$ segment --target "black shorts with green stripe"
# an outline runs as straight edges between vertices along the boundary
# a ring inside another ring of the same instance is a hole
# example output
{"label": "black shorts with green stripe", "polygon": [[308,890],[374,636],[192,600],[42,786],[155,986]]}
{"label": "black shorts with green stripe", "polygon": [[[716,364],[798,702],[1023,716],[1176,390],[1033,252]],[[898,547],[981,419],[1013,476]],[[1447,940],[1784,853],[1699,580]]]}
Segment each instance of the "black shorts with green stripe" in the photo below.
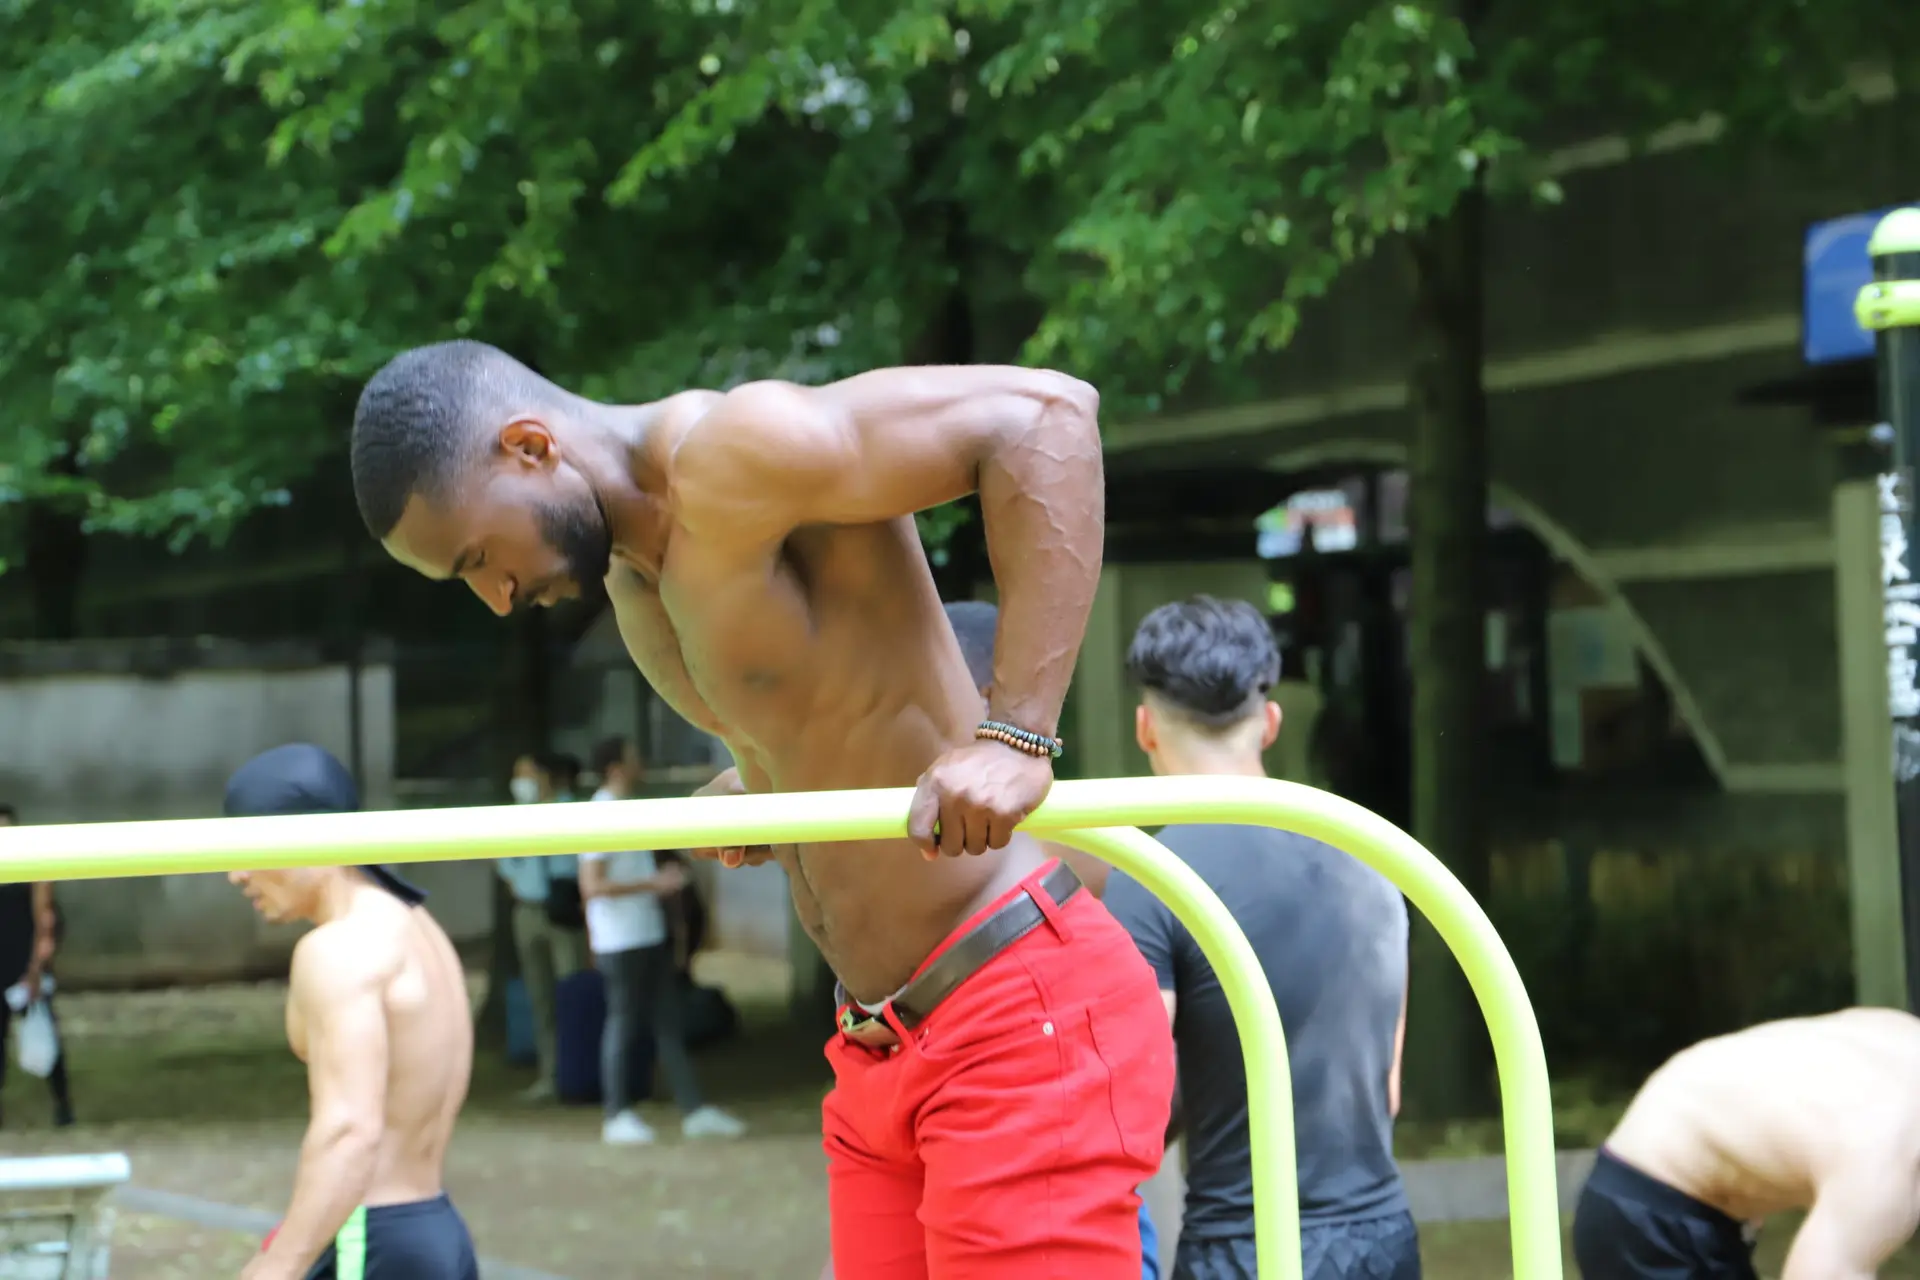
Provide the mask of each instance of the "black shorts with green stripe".
{"label": "black shorts with green stripe", "polygon": [[430,1200],[357,1209],[308,1274],[307,1280],[480,1280],[476,1256],[467,1225],[445,1194]]}

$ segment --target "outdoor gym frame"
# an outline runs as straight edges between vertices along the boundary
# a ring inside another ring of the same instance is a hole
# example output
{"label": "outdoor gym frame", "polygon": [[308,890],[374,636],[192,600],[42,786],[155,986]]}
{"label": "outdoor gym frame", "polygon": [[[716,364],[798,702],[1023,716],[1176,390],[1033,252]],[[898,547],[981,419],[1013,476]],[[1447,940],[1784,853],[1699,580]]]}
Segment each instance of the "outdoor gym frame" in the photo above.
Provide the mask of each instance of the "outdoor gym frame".
{"label": "outdoor gym frame", "polygon": [[[1340,848],[1388,876],[1435,927],[1462,965],[1489,1025],[1500,1079],[1516,1280],[1562,1280],[1562,1258],[1549,1080],[1537,1022],[1512,960],[1479,904],[1428,850],[1379,816],[1327,792],[1279,781],[1239,777],[1189,776],[1060,782],[1022,829],[1104,858],[1164,900],[1195,938],[1217,972],[1239,1028],[1248,1074],[1259,1271],[1272,1280],[1301,1280],[1302,1264],[1289,1070],[1279,1015],[1252,948],[1217,897],[1193,871],[1137,826],[1182,822],[1237,823],[1295,831]],[[213,872],[341,864],[397,863],[745,844],[874,840],[903,838],[911,792],[897,789],[309,816],[133,822],[0,829],[0,883]]]}

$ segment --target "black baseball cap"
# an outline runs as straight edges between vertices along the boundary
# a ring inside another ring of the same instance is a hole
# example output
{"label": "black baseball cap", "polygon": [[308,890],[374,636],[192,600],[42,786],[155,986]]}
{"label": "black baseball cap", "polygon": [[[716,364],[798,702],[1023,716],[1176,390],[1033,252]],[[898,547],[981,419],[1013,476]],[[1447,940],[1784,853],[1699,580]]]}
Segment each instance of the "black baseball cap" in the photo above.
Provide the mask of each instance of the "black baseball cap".
{"label": "black baseball cap", "polygon": [[[350,771],[328,751],[314,744],[296,743],[274,748],[254,757],[236,771],[226,785],[223,809],[227,817],[283,816],[357,812],[361,808],[358,790]],[[426,901],[426,893],[384,865],[360,864],[359,869],[406,904],[418,905]]]}

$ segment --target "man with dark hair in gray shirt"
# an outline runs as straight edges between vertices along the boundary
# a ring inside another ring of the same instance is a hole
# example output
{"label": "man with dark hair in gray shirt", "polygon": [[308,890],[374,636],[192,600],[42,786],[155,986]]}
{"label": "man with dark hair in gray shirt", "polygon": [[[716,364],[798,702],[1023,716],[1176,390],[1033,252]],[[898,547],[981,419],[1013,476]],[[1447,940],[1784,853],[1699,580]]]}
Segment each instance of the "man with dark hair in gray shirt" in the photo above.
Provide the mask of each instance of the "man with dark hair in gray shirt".
{"label": "man with dark hair in gray shirt", "polygon": [[[1296,834],[1248,825],[1182,825],[1165,828],[1158,837],[1218,894],[1253,945],[1278,1002],[1290,1055],[1306,1280],[1419,1280],[1417,1237],[1391,1147],[1405,1015],[1408,921],[1404,901],[1392,883],[1340,850]],[[1237,1030],[1217,978],[1196,943],[1162,902],[1117,870],[1109,881],[1104,901],[1154,967],[1173,1023],[1188,1144],[1187,1197],[1173,1280],[1252,1280],[1256,1276],[1247,1084]],[[1139,627],[1128,654],[1129,673],[1142,689],[1135,736],[1157,775],[1227,774],[1263,776],[1262,752],[1277,736],[1281,710],[1267,697],[1279,674],[1279,655],[1266,620],[1247,603],[1200,596],[1156,609]]]}

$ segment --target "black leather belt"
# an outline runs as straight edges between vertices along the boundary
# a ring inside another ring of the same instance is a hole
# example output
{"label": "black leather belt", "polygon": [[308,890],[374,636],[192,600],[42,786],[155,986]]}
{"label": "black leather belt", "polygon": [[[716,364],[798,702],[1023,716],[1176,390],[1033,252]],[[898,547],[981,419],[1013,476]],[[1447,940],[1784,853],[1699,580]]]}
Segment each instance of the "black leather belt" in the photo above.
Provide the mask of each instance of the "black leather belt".
{"label": "black leather belt", "polygon": [[[889,1002],[901,1025],[910,1030],[923,1023],[944,1000],[966,980],[1045,921],[1045,915],[1030,891],[1022,891],[945,949]],[[898,1043],[898,1037],[884,1016],[867,1011],[849,999],[844,987],[836,982],[836,1004],[839,1008],[839,1031],[848,1038],[871,1047],[887,1047]],[[1037,887],[1056,904],[1064,904],[1084,886],[1075,872],[1063,861],[1041,878]]]}

